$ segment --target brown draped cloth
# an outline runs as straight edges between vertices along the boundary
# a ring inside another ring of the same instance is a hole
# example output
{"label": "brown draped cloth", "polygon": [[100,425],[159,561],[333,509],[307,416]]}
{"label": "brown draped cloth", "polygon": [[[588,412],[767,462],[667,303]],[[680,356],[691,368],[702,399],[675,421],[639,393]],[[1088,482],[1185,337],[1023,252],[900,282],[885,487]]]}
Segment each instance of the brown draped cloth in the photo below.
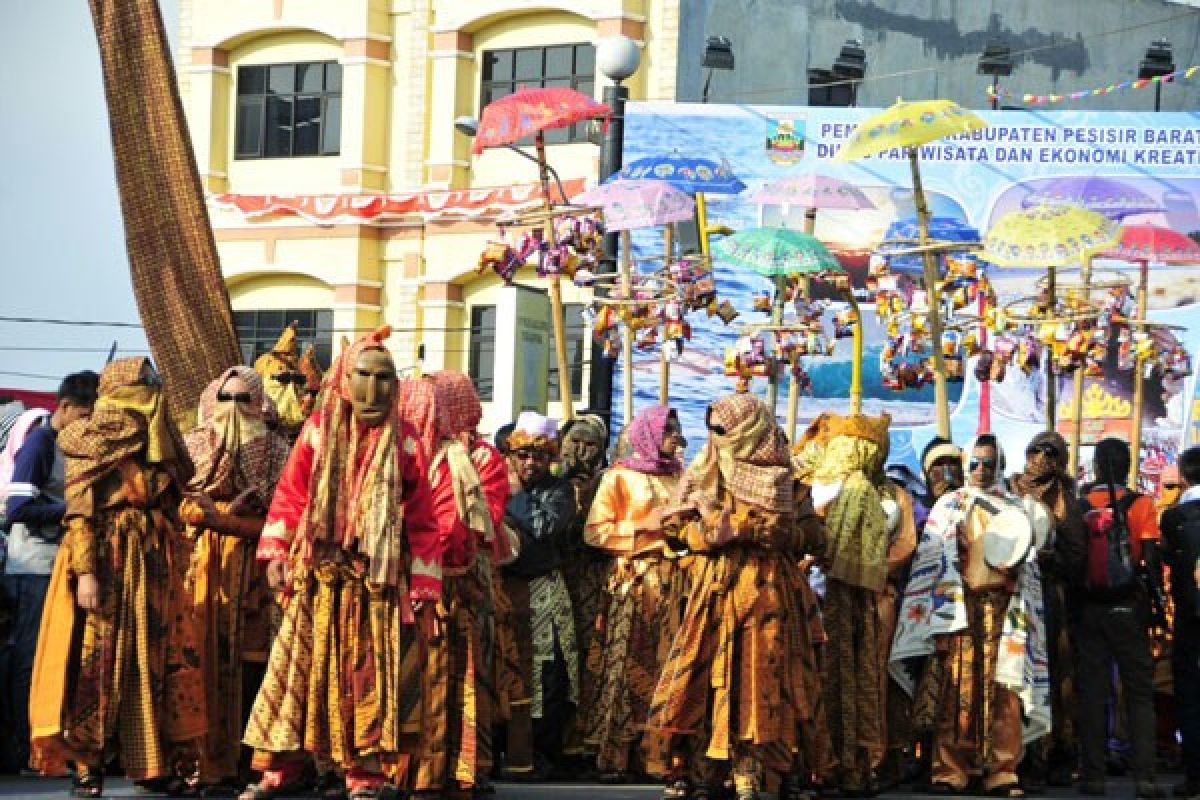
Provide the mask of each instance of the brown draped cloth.
{"label": "brown draped cloth", "polygon": [[89,0],[99,46],[132,283],[140,315],[154,357],[164,377],[169,410],[179,429],[187,430],[192,413],[209,377],[242,360],[180,97],[170,50],[156,0]]}

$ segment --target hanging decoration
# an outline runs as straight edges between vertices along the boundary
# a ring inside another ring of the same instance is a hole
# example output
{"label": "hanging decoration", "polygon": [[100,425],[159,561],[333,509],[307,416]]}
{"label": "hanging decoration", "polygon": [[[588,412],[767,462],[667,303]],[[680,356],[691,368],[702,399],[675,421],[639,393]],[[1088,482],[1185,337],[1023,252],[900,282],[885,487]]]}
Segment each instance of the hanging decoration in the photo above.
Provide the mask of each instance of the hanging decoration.
{"label": "hanging decoration", "polygon": [[988,97],[1019,102],[1028,106],[1048,105],[1106,95],[1129,90],[1140,90],[1151,86],[1182,79],[1191,79],[1200,73],[1200,65],[1180,69],[1164,75],[1146,79],[1129,80],[1092,89],[1062,94],[1042,94],[1018,93],[1002,88],[996,89],[991,86],[986,87]]}
{"label": "hanging decoration", "polygon": [[604,231],[604,225],[599,215],[585,209],[578,211],[556,211],[554,221],[554,242],[547,240],[545,229],[541,222],[537,222],[538,227],[527,228],[518,235],[511,232],[514,227],[527,226],[535,221],[529,217],[500,222],[500,234],[498,238],[487,243],[478,260],[477,272],[494,271],[507,285],[511,285],[518,269],[527,264],[535,264],[538,276],[543,278],[562,276],[572,280],[579,286],[590,286],[595,282],[597,265],[602,256]]}

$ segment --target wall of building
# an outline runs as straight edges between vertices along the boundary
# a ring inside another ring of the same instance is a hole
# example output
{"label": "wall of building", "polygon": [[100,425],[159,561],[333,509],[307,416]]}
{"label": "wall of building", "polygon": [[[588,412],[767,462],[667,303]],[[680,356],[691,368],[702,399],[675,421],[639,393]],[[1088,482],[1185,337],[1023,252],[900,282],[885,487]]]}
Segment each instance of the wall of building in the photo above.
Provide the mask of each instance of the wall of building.
{"label": "wall of building", "polygon": [[[859,106],[887,106],[900,97],[911,100],[946,97],[969,107],[986,107],[988,78],[976,74],[978,55],[993,36],[1007,42],[1015,54],[1013,75],[1001,82],[1019,93],[1067,93],[1134,79],[1149,42],[1162,36],[1173,42],[1176,66],[1185,67],[1199,63],[1200,17],[1188,4],[1161,0],[835,0],[688,0],[686,12],[680,15],[678,90],[679,100],[700,101],[704,77],[701,62],[706,35],[723,35],[731,38],[737,63],[736,71],[714,73],[709,102],[801,104],[807,103],[807,68],[830,68],[846,38],[861,39],[868,59],[867,77],[859,92]],[[1093,110],[1153,110],[1154,92],[1148,89],[1089,99],[1074,105]],[[1193,110],[1200,101],[1200,81],[1186,81],[1163,88],[1162,110]]]}

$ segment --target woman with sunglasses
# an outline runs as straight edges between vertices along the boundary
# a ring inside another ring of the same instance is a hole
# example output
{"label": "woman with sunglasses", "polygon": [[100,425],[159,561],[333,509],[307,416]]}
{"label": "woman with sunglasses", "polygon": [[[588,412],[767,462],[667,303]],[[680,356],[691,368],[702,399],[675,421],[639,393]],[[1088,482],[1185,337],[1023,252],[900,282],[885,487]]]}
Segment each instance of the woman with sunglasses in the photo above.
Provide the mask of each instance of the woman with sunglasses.
{"label": "woman with sunglasses", "polygon": [[1070,587],[1086,556],[1086,535],[1077,497],[1077,484],[1068,471],[1068,445],[1057,432],[1044,431],[1035,435],[1026,447],[1024,469],[1011,477],[1010,485],[1017,495],[1034,498],[1047,507],[1053,516],[1055,529],[1051,542],[1038,553],[1046,615],[1047,650],[1054,728],[1052,734],[1031,745],[1022,766],[1022,782],[1026,789],[1039,792],[1047,786],[1071,787],[1078,751],[1076,711],[1074,649],[1067,622],[1068,609],[1076,604]]}
{"label": "woman with sunglasses", "polygon": [[262,381],[251,368],[231,367],[207,386],[200,399],[196,426],[184,438],[195,469],[179,511],[195,544],[189,574],[193,617],[201,633],[199,655],[203,677],[207,728],[200,754],[199,783],[235,795],[249,776],[239,775],[241,738],[247,707],[256,692],[270,647],[272,599],[254,554],[270,502],[289,450],[286,440],[267,426],[275,407],[264,391]]}
{"label": "woman with sunglasses", "polygon": [[735,394],[715,401],[707,411],[708,442],[684,474],[674,501],[662,511],[664,534],[683,541],[695,559],[688,576],[690,587],[684,620],[667,657],[651,701],[646,728],[648,742],[667,744],[646,753],[648,766],[655,774],[667,772],[666,755],[675,749],[687,754],[686,775],[677,774],[663,797],[708,800],[730,772],[739,800],[757,800],[765,768],[785,775],[793,769],[802,745],[801,729],[812,726],[818,699],[812,693],[815,659],[809,639],[802,634],[812,610],[800,607],[801,559],[821,533],[805,492],[795,482],[787,440],[766,404],[749,394]]}
{"label": "woman with sunglasses", "polygon": [[[920,708],[930,709],[934,734],[932,765],[933,792],[941,794],[962,794],[974,780],[988,796],[1023,797],[1016,770],[1025,744],[1051,732],[1040,572],[1037,559],[1030,556],[1052,527],[1048,511],[1032,498],[1021,499],[1007,490],[1003,481],[1004,458],[995,435],[983,434],[963,452],[968,485],[943,495],[932,509],[916,554],[893,641],[889,671]],[[904,667],[910,659],[931,657],[918,686]],[[988,551],[989,540],[1002,546]]]}

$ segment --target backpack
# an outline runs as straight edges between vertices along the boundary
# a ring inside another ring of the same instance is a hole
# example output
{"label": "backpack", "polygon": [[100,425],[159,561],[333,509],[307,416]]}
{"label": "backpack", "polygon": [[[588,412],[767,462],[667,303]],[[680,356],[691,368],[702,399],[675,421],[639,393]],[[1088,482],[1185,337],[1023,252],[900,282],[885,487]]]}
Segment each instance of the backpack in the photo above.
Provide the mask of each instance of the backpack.
{"label": "backpack", "polygon": [[1136,567],[1132,559],[1128,521],[1128,513],[1133,504],[1141,495],[1135,492],[1128,491],[1114,502],[1115,492],[1110,486],[1110,503],[1103,507],[1093,507],[1086,497],[1082,498],[1082,511],[1086,533],[1086,568],[1084,578],[1085,587],[1093,597],[1125,597],[1138,586]]}

